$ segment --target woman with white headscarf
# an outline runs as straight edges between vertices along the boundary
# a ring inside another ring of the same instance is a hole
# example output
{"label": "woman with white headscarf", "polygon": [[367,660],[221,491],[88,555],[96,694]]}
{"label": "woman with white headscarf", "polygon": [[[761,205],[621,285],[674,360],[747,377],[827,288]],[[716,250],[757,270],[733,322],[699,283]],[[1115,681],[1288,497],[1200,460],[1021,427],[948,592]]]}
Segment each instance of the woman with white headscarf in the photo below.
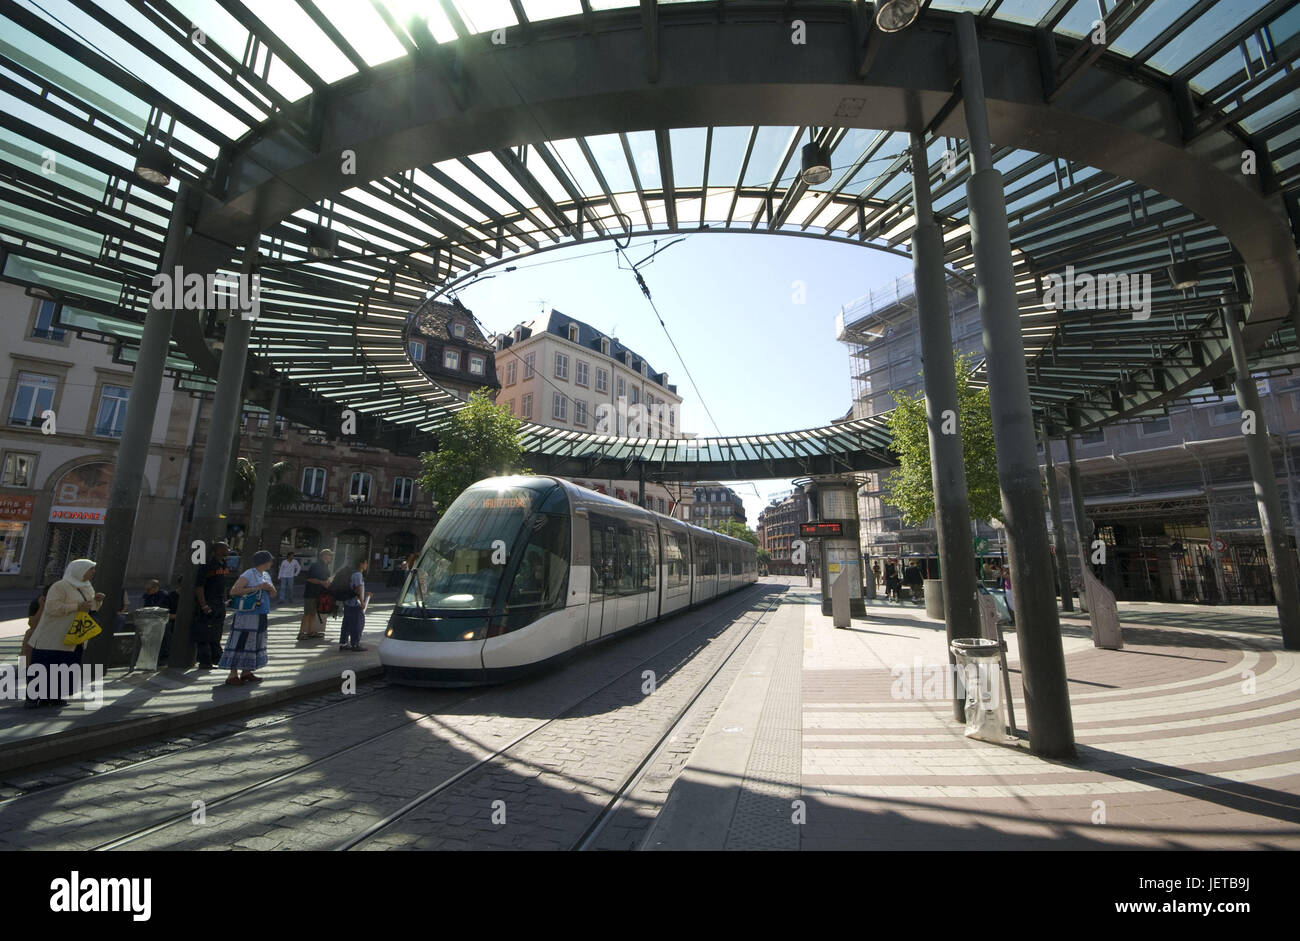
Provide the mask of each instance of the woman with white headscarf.
{"label": "woman with white headscarf", "polygon": [[[98,611],[105,597],[102,592],[95,592],[91,581],[97,563],[88,559],[78,559],[69,563],[63,578],[49,588],[40,619],[31,637],[32,662],[30,667],[26,706],[31,709],[44,705],[63,706],[67,701],[54,694],[72,690],[55,689],[51,679],[59,672],[50,670],[51,666],[79,664],[82,653],[82,646],[68,647],[63,640],[79,613]],[[32,668],[39,668],[47,678],[39,687],[40,695],[33,695]]]}
{"label": "woman with white headscarf", "polygon": [[[267,619],[270,608],[270,596],[278,592],[268,573],[274,558],[269,551],[262,550],[252,555],[252,566],[242,573],[230,590],[232,599],[248,598],[249,609],[243,609],[238,601],[229,638],[218,665],[231,671],[225,683],[234,686],[260,682],[262,678],[255,675],[254,671],[267,663]],[[257,595],[256,599],[247,597]]]}

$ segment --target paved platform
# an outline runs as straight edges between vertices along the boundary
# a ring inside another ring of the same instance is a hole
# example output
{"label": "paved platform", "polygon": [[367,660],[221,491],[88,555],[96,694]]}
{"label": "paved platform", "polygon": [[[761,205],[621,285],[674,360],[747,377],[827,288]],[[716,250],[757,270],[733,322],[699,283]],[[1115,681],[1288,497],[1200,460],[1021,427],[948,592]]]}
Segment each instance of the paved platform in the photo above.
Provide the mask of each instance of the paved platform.
{"label": "paved platform", "polygon": [[[1036,758],[1024,740],[1003,746],[966,738],[942,690],[906,688],[929,667],[947,664],[944,626],[913,605],[876,602],[848,628],[837,630],[820,610],[818,593],[797,583],[785,595],[677,780],[642,846],[661,849],[861,849],[1300,848],[1300,653],[1282,650],[1275,609],[1119,603],[1126,648],[1114,652],[1093,647],[1085,614],[1061,616],[1078,760],[1067,762]],[[1015,714],[1022,730],[1027,726],[1014,628],[1005,629]]]}
{"label": "paved platform", "polygon": [[[396,596],[396,588],[377,591],[367,614],[361,652],[340,652],[337,644],[342,617],[329,618],[324,639],[297,641],[302,604],[272,610],[269,618],[268,665],[257,672],[265,681],[254,686],[225,686],[228,671],[218,668],[208,671],[167,669],[157,672],[128,672],[120,666],[106,672],[103,701],[99,706],[74,701],[60,709],[25,710],[21,701],[0,698],[0,772],[64,759],[257,710],[282,700],[340,689],[345,670],[354,671],[358,681],[381,674],[377,649]],[[25,619],[0,623],[0,664],[17,664]],[[228,613],[223,639],[228,638],[231,618]]]}

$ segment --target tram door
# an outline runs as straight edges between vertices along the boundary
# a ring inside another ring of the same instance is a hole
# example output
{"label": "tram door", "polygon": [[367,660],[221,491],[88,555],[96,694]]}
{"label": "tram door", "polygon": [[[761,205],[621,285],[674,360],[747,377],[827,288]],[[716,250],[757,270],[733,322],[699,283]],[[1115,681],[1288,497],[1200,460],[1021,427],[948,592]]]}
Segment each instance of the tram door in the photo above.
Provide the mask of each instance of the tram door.
{"label": "tram door", "polygon": [[614,630],[618,604],[616,575],[617,549],[617,531],[613,520],[591,512],[589,516],[590,526],[589,540],[590,550],[590,584],[586,634],[586,641],[590,643],[601,636]]}

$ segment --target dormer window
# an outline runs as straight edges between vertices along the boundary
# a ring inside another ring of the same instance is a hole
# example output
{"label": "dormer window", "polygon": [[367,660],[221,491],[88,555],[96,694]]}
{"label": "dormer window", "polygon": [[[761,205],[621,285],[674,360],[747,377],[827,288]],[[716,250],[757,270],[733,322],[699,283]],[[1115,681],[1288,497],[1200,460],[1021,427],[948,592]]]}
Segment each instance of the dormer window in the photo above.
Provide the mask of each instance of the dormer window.
{"label": "dormer window", "polygon": [[408,345],[410,356],[415,362],[421,362],[424,360],[425,348],[425,344],[421,341],[411,340]]}
{"label": "dormer window", "polygon": [[648,369],[648,364],[645,363],[645,361],[642,361],[641,366],[642,375],[647,378],[649,374]]}
{"label": "dormer window", "polygon": [[574,324],[570,324],[568,328],[568,339],[572,342],[577,343],[579,339],[579,327]]}
{"label": "dormer window", "polygon": [[466,334],[466,328],[464,324],[459,322],[452,323],[452,332],[455,337],[460,338],[464,338]]}
{"label": "dormer window", "polygon": [[601,354],[608,356],[610,351],[610,344],[608,339],[602,338],[600,342]]}

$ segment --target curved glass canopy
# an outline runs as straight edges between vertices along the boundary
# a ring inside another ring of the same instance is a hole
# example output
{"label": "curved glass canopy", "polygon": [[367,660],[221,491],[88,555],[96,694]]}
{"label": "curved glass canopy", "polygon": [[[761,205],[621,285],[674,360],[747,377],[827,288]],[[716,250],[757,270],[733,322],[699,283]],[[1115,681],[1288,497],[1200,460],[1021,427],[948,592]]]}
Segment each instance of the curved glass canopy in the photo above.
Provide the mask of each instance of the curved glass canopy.
{"label": "curved glass canopy", "polygon": [[[871,69],[871,5],[857,2],[624,2],[620,0],[233,0],[135,3],[19,0],[0,8],[0,201],[3,277],[61,299],[63,325],[116,344],[124,362],[133,359],[177,184],[149,184],[134,174],[136,155],[145,140],[165,146],[186,181],[218,201],[258,173],[302,194],[298,207],[261,231],[263,308],[250,345],[256,368],[307,392],[299,401],[354,409],[373,420],[373,442],[425,443],[457,403],[405,357],[407,315],[427,296],[521,255],[589,241],[679,231],[748,232],[827,238],[905,254],[914,226],[906,133],[870,129],[846,96],[832,126],[675,121],[592,134],[550,134],[540,121],[523,119],[514,143],[371,175],[361,165],[349,185],[318,199],[307,182],[273,164],[257,144],[281,132],[311,148],[335,103],[426,66],[436,71],[470,120],[477,89],[459,51],[509,45],[540,50],[584,34],[638,31],[652,65],[665,25],[733,21],[776,13],[811,24],[857,24],[863,74]],[[1195,381],[1224,350],[1217,321],[1225,304],[1249,303],[1241,252],[1219,226],[1152,186],[1042,152],[1003,145],[993,155],[1005,182],[1031,394],[1046,418],[1079,427],[1143,409]],[[1282,199],[1296,225],[1300,170],[1300,7],[1275,0],[1140,0],[1112,5],[1100,26],[1096,0],[930,0],[913,30],[943,30],[952,12],[975,12],[983,33],[1033,48],[1035,35],[1052,37],[1048,101],[1100,73],[1145,83],[1178,104],[1185,151],[1249,148],[1257,156],[1265,190]],[[596,463],[671,465],[684,477],[783,476],[886,465],[887,434],[875,420],[799,432],[693,441],[624,440],[527,425],[524,438],[538,468],[577,472]],[[966,203],[967,145],[930,120],[930,177],[950,271],[974,279]],[[1043,277],[1066,268],[1153,275],[1150,317],[1101,310],[1062,315],[1043,301]],[[182,342],[179,331],[167,367],[182,388],[209,390],[215,377],[211,347]],[[832,175],[813,187],[799,179],[799,148],[812,137],[830,151]],[[318,222],[338,234],[339,248],[328,262],[308,254],[307,227]],[[1169,263],[1195,260],[1200,283],[1180,290],[1165,275]],[[1262,342],[1273,352],[1294,348],[1294,330],[1280,322]],[[525,102],[529,75],[502,68],[502,79]],[[221,323],[209,315],[200,335],[217,339]],[[231,243],[224,268],[236,270],[240,246]]]}

